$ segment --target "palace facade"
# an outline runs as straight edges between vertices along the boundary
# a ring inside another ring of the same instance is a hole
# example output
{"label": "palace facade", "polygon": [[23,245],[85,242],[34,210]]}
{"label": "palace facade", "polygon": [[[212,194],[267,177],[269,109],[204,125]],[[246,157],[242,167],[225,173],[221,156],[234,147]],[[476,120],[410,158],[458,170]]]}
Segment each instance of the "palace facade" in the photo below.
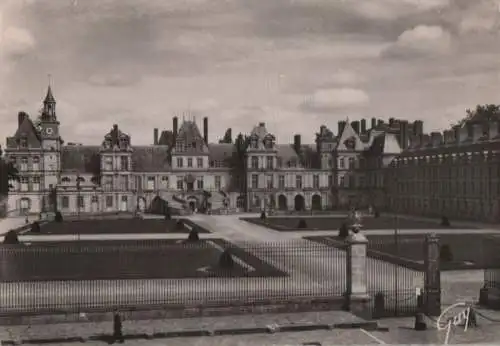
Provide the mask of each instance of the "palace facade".
{"label": "palace facade", "polygon": [[248,146],[243,155],[244,164],[243,185],[234,183],[236,173],[233,166],[236,147],[234,143],[210,143],[208,139],[208,118],[203,118],[203,134],[194,120],[183,120],[179,125],[179,118],[173,117],[172,129],[160,132],[154,128],[152,145],[132,146],[131,136],[116,124],[104,135],[102,142],[96,145],[64,144],[60,132],[60,124],[56,111],[56,101],[49,86],[40,117],[34,121],[24,112],[18,113],[18,127],[13,136],[7,138],[5,153],[7,159],[14,163],[19,172],[19,180],[9,181],[8,209],[11,214],[38,213],[56,208],[63,213],[100,213],[104,212],[146,210],[158,199],[167,201],[170,207],[182,209],[198,209],[209,207],[212,211],[224,209],[257,210],[272,208],[283,210],[338,209],[356,205],[362,207],[370,205],[381,208],[385,207],[386,182],[383,170],[407,147],[409,131],[416,135],[422,133],[422,123],[390,119],[389,123],[371,118],[371,127],[367,129],[367,121],[338,121],[337,136],[326,126],[321,126],[314,144],[303,144],[300,135],[295,135],[293,143],[279,144],[275,136],[267,130],[265,123],[259,123],[248,134]]}
{"label": "palace facade", "polygon": [[480,220],[488,222],[496,222],[500,221],[500,119],[496,117],[484,117],[478,114],[459,126],[455,126],[443,132],[435,132],[410,137],[410,147],[394,160],[386,171],[387,180],[393,183],[387,184],[387,203],[389,209],[401,213],[435,217],[436,216],[445,216],[451,219]]}

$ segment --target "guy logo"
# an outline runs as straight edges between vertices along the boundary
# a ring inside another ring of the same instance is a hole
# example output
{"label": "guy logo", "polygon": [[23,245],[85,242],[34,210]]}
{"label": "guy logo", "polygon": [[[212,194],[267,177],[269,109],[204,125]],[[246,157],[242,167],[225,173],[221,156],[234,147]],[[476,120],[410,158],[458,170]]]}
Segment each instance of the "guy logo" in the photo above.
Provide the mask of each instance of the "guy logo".
{"label": "guy logo", "polygon": [[[471,315],[471,308],[468,303],[463,302],[459,302],[450,306],[446,308],[438,318],[436,323],[437,329],[441,331],[446,330],[445,340],[443,344],[446,345],[448,344],[451,328],[453,326],[464,326],[464,332],[466,332],[469,325],[469,319]],[[456,310],[461,309],[456,313],[451,311],[455,309]]]}

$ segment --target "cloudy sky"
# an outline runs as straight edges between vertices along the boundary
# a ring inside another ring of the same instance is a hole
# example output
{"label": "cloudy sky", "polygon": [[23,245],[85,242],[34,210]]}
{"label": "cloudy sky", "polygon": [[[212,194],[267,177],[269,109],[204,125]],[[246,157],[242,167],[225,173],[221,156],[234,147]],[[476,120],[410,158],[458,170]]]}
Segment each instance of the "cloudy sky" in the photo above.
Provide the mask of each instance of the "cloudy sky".
{"label": "cloudy sky", "polygon": [[452,121],[463,117],[465,109],[480,103],[500,103],[500,0],[0,0],[0,143],[15,132],[17,112],[23,109],[35,118],[47,87],[47,75],[51,73],[54,93],[58,103],[58,114],[65,142],[99,143],[114,122],[130,134],[134,144],[151,144],[154,127],[170,129],[173,115],[193,114],[200,124],[203,116],[209,116],[210,139],[215,142],[231,126],[234,132],[248,132],[254,124],[264,121],[281,143],[291,141],[294,133],[301,133],[306,141],[311,141],[320,125],[325,124],[336,131],[338,120],[368,117],[422,119],[428,131],[446,128]]}

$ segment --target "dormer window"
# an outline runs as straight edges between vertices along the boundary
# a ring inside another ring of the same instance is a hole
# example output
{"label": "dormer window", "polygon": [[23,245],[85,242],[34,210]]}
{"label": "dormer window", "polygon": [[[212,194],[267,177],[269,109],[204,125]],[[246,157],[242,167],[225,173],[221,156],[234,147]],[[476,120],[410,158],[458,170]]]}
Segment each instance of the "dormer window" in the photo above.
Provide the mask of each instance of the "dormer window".
{"label": "dormer window", "polygon": [[28,142],[27,137],[24,136],[20,138],[20,147],[23,148],[27,148],[28,146]]}

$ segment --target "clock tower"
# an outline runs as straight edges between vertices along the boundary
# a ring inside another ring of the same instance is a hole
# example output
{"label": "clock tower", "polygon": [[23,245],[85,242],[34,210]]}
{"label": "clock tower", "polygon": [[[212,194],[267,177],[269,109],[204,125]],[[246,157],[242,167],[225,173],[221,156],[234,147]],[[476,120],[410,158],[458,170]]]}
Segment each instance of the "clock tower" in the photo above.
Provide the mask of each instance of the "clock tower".
{"label": "clock tower", "polygon": [[56,102],[51,89],[50,84],[48,87],[46,96],[43,102],[43,106],[37,128],[42,143],[43,153],[44,188],[48,190],[52,184],[53,187],[57,186],[60,169],[61,155],[61,148],[62,142],[59,131],[59,122],[56,115]]}

